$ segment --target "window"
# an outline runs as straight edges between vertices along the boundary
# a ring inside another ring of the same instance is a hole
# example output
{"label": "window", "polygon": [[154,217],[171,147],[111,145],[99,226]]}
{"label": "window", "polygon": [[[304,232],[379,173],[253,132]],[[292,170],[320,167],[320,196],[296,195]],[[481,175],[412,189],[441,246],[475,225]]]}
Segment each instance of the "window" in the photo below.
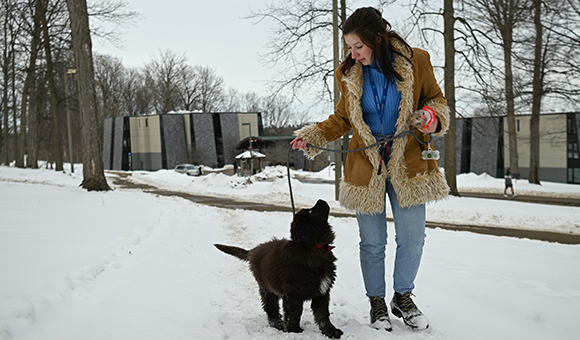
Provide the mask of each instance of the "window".
{"label": "window", "polygon": [[580,184],[580,168],[568,168],[568,183],[571,183]]}
{"label": "window", "polygon": [[575,118],[572,114],[568,114],[567,117],[567,133],[570,134],[577,134],[577,128]]}
{"label": "window", "polygon": [[577,143],[571,142],[573,143],[568,143],[567,147],[568,155],[567,154],[568,159],[579,159],[579,148]]}

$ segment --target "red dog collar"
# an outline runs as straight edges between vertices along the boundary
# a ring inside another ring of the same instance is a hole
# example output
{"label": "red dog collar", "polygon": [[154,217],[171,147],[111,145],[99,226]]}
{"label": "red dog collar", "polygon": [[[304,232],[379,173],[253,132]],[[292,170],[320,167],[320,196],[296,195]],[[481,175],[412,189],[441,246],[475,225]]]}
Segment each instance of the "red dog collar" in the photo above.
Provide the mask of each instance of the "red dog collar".
{"label": "red dog collar", "polygon": [[313,247],[313,248],[325,251],[325,252],[329,253],[336,247],[331,245],[315,244]]}

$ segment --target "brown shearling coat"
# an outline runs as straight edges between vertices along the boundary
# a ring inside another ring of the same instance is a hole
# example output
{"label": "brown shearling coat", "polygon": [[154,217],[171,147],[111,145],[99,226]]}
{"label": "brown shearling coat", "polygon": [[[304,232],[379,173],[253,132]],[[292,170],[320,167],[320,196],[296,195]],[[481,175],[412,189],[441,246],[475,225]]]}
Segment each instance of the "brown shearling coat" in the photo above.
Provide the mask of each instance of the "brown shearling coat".
{"label": "brown shearling coat", "polygon": [[[449,187],[435,160],[422,160],[421,152],[427,148],[416,141],[412,135],[394,140],[388,171],[383,171],[379,174],[380,159],[377,147],[347,154],[345,173],[340,185],[339,202],[347,209],[365,213],[380,213],[384,208],[384,195],[387,172],[397,194],[400,206],[406,207],[448,197]],[[341,96],[334,113],[323,122],[302,128],[295,133],[311,145],[322,147],[345,134],[352,129],[353,133],[349,149],[356,149],[377,143],[364,119],[361,104],[363,78],[362,65],[358,60],[344,76],[340,68],[335,71]],[[412,114],[424,106],[433,108],[440,124],[440,129],[432,135],[441,136],[447,131],[449,123],[449,112],[445,98],[435,79],[428,52],[414,47],[413,52],[412,65],[401,56],[395,54],[394,67],[404,80],[396,82],[401,95],[400,113],[397,123],[396,135],[413,128]],[[410,53],[397,40],[390,40],[394,48],[410,57]],[[313,158],[321,152],[310,147],[305,153],[309,158]],[[415,134],[425,142],[430,138],[417,130]]]}

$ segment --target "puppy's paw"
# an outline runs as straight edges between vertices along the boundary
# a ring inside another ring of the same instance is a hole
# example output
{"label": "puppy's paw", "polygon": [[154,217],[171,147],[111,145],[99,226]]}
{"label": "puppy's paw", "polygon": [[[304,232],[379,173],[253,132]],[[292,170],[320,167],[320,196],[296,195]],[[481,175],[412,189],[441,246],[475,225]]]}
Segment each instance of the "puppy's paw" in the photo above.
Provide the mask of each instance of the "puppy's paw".
{"label": "puppy's paw", "polygon": [[299,326],[292,326],[290,327],[286,327],[286,330],[284,331],[291,333],[302,333],[303,331],[303,329]]}
{"label": "puppy's paw", "polygon": [[284,331],[285,329],[285,325],[284,321],[280,318],[276,319],[272,318],[268,320],[270,326],[277,329],[281,331]]}
{"label": "puppy's paw", "polygon": [[323,334],[332,339],[340,339],[343,333],[341,330],[334,327],[331,328],[329,328],[322,330],[321,330]]}

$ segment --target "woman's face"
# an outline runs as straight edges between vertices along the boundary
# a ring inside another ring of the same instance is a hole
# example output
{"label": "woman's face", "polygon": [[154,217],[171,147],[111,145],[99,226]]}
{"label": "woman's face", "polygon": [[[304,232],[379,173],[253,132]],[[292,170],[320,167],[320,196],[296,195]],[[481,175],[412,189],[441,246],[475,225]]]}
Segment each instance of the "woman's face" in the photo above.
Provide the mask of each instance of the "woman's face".
{"label": "woman's face", "polygon": [[351,53],[351,57],[356,60],[357,60],[366,66],[371,64],[373,61],[372,51],[371,48],[364,44],[359,37],[355,34],[346,34],[344,37],[346,43]]}

